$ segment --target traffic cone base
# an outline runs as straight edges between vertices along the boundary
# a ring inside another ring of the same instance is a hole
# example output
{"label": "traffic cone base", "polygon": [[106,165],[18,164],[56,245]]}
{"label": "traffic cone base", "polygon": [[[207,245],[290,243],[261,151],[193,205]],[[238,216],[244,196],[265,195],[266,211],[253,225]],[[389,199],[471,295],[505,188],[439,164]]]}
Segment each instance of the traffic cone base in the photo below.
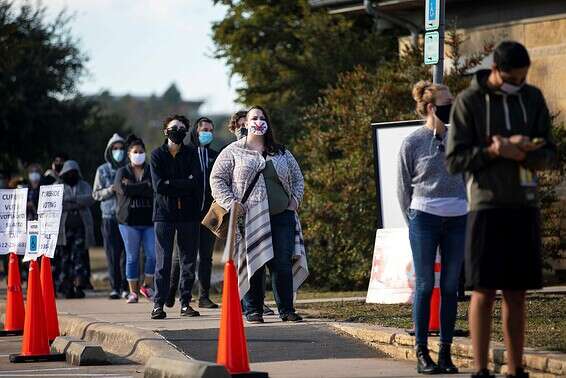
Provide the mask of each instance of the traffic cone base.
{"label": "traffic cone base", "polygon": [[27,362],[52,361],[65,361],[65,354],[50,354],[45,317],[45,309],[42,297],[42,292],[40,278],[39,266],[37,261],[31,260],[29,266],[28,287],[27,294],[26,313],[22,343],[21,354],[19,355],[14,354],[9,357],[10,361],[14,363]]}
{"label": "traffic cone base", "polygon": [[22,291],[18,257],[15,253],[10,253],[9,257],[8,274],[8,279],[6,305],[6,309],[4,330],[0,332],[0,336],[22,335],[24,326],[25,314],[24,304]]}

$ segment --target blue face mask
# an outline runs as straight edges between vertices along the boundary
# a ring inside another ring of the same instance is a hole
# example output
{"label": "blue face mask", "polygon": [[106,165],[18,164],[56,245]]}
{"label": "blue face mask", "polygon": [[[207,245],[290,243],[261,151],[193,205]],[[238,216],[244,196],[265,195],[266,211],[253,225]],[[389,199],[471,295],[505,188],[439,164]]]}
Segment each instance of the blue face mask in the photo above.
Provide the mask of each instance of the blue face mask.
{"label": "blue face mask", "polygon": [[117,162],[121,162],[124,158],[124,150],[122,149],[118,149],[116,150],[112,150],[112,155],[113,159]]}
{"label": "blue face mask", "polygon": [[202,145],[206,145],[210,144],[213,140],[213,133],[208,131],[202,131],[200,132],[199,133],[199,143]]}

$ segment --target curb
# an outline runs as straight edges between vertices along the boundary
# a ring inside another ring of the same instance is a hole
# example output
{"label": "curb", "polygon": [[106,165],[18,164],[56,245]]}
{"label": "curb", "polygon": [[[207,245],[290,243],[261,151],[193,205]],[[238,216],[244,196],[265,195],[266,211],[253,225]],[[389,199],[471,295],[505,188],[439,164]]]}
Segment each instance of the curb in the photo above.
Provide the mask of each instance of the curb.
{"label": "curb", "polygon": [[65,354],[67,363],[77,366],[84,366],[107,365],[108,362],[106,354],[100,346],[91,342],[84,341],[72,336],[58,336],[51,345],[51,352]]}
{"label": "curb", "polygon": [[132,361],[139,364],[144,364],[152,357],[166,356],[170,359],[177,360],[190,360],[190,357],[181,352],[159,335],[151,331],[138,329],[131,326],[114,324],[76,315],[59,314],[59,323],[60,331],[62,336],[71,336],[100,345],[107,353],[111,354],[110,359]]}
{"label": "curb", "polygon": [[219,365],[212,363],[194,360],[187,360],[183,361],[179,360],[173,360],[168,358],[156,357],[152,357],[145,366],[144,373],[144,378],[230,378],[231,376],[224,366]]}
{"label": "curb", "polygon": [[[365,324],[335,322],[327,324],[338,331],[353,337],[382,352],[396,359],[416,361],[416,357],[414,349],[415,343],[415,338],[402,329],[382,327]],[[566,376],[566,353],[561,353],[537,350],[526,347],[523,362],[525,367],[533,378],[556,378]],[[461,368],[473,368],[473,352],[470,338],[455,338],[452,347],[452,356],[454,364]],[[502,373],[506,371],[506,356],[504,344],[492,342],[489,355],[489,368],[497,372]],[[437,356],[440,344],[438,340],[431,339],[428,344],[432,355]]]}

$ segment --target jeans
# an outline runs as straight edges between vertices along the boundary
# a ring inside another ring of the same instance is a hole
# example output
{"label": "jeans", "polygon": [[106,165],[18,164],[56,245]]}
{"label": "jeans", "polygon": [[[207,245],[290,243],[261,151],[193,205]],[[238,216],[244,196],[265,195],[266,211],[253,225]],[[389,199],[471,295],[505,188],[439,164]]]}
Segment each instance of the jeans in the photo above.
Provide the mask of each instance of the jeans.
{"label": "jeans", "polygon": [[440,341],[447,344],[452,342],[457,311],[457,293],[459,278],[464,256],[466,221],[466,216],[448,217],[442,217],[415,210],[409,210],[409,236],[413,258],[416,279],[415,286],[415,296],[413,304],[413,319],[415,326],[416,344],[427,345],[429,319],[430,315],[430,302],[435,280],[434,267],[437,250],[440,249],[441,263],[440,289],[441,293],[440,328]]}
{"label": "jeans", "polygon": [[[214,245],[216,238],[212,232],[201,224],[200,227],[200,239],[198,253],[198,278],[200,289],[200,298],[209,298],[212,266],[212,256]],[[174,298],[179,285],[180,273],[180,260],[177,247],[175,248],[173,254],[170,288],[169,296]]]}
{"label": "jeans", "polygon": [[112,290],[119,291],[128,291],[128,285],[125,276],[125,258],[124,245],[120,233],[117,220],[114,218],[103,218],[101,228],[107,260],[109,277]]}
{"label": "jeans", "polygon": [[[274,254],[274,258],[267,262],[270,273],[273,292],[277,305],[280,317],[295,312],[293,305],[293,282],[292,261],[295,245],[295,230],[296,226],[295,215],[293,211],[287,210],[282,213],[270,217],[272,239]],[[265,265],[254,273],[250,280],[250,288],[244,297],[244,305],[246,315],[256,313],[263,314],[265,282]]]}
{"label": "jeans", "polygon": [[131,226],[120,224],[119,229],[123,239],[126,251],[126,277],[128,281],[138,281],[139,277],[139,258],[141,245],[143,245],[145,259],[144,270],[144,276],[149,277],[153,277],[155,272],[155,234],[153,226]]}
{"label": "jeans", "polygon": [[196,260],[199,243],[199,228],[200,222],[178,222],[174,223],[166,222],[155,222],[155,235],[156,239],[155,248],[156,259],[155,278],[155,291],[154,303],[158,305],[163,306],[168,297],[170,284],[172,259],[175,236],[175,231],[177,234],[177,245],[179,249],[179,254],[181,262],[181,269],[180,296],[182,304],[188,304],[192,297],[191,293],[195,278],[195,270]]}

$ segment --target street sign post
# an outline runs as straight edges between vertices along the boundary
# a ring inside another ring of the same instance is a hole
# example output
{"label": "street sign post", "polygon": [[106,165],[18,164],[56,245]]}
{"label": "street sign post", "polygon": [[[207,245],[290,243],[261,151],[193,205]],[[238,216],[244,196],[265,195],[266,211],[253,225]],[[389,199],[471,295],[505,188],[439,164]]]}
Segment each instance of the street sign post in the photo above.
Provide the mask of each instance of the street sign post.
{"label": "street sign post", "polygon": [[425,29],[426,31],[424,39],[424,63],[427,65],[436,65],[433,69],[433,82],[440,85],[443,81],[444,68],[445,12],[445,0],[425,0]]}
{"label": "street sign post", "polygon": [[424,63],[427,65],[436,65],[439,61],[439,33],[435,31],[433,32],[429,32],[425,33],[424,42]]}

